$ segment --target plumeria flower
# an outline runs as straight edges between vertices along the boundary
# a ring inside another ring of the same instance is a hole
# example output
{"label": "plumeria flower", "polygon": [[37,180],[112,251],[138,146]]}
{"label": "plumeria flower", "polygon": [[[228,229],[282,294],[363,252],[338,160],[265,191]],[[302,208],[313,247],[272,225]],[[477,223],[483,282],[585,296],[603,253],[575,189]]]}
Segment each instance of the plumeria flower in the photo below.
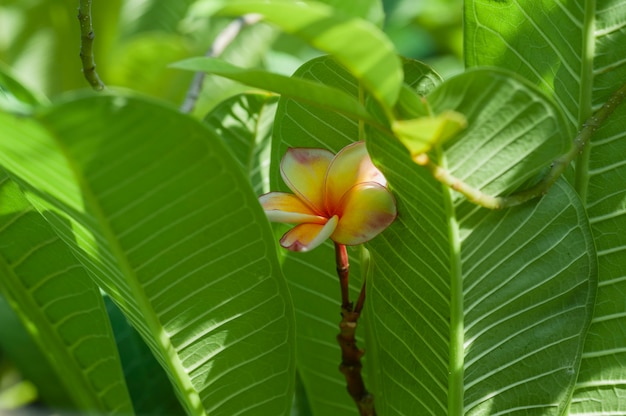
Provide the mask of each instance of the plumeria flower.
{"label": "plumeria flower", "polygon": [[356,245],[369,241],[385,229],[395,220],[397,213],[395,199],[386,187],[386,180],[370,159],[364,142],[357,142],[345,147],[336,156],[326,149],[308,148],[289,148],[282,160],[280,168],[282,178],[293,193],[273,192],[262,195],[259,199],[270,221],[297,225],[284,234],[279,243],[284,247],[293,251],[309,251],[323,243],[328,238],[339,244],[348,245]]}

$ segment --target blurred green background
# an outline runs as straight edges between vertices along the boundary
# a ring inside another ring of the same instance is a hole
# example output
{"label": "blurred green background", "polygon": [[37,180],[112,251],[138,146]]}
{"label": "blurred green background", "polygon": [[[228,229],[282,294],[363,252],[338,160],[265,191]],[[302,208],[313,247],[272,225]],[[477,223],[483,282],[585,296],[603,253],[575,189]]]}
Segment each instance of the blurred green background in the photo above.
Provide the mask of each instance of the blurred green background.
{"label": "blurred green background", "polygon": [[[93,5],[93,22],[95,35],[95,58],[99,75],[108,88],[126,88],[165,100],[178,107],[182,104],[193,75],[189,72],[168,68],[169,63],[193,56],[204,55],[218,35],[232,19],[212,16],[223,0],[179,0],[175,1],[143,0],[94,0]],[[64,92],[90,88],[82,76],[79,56],[80,32],[77,16],[78,0],[0,0],[0,68],[28,87],[40,101],[54,100]],[[421,60],[429,64],[445,78],[462,71],[462,0],[383,0],[384,30],[402,55]],[[244,29],[221,57],[235,64],[246,67],[261,67],[284,74],[290,74],[301,64],[319,53],[297,39],[281,34],[275,29],[264,24],[257,24]],[[15,317],[10,318],[10,311],[0,298],[0,350],[0,412],[34,403],[40,399],[35,389],[10,362],[11,348],[20,348],[21,340],[2,339],[2,330],[18,323]],[[217,77],[208,76],[203,85],[203,91],[194,111],[201,118],[220,101],[247,88]],[[360,0],[362,4],[371,4],[379,12],[380,4],[373,0]]]}
{"label": "blurred green background", "polygon": [[[180,0],[168,2],[153,0],[97,0],[92,3],[97,71],[106,85],[133,89],[178,104],[182,102],[193,74],[167,67],[169,63],[192,56],[203,55],[231,19],[212,16],[222,0]],[[11,68],[12,74],[35,92],[52,99],[64,92],[88,87],[81,74],[79,55],[80,34],[77,16],[78,0],[0,0],[0,63]],[[462,36],[461,30],[462,0],[383,0],[385,16],[384,29],[402,55],[422,60],[432,65],[444,78],[461,70]],[[244,30],[222,56],[235,64],[250,67],[261,66],[287,75],[302,63],[317,53],[299,41],[263,24],[257,24]],[[212,98],[204,96],[203,111],[235,92],[232,83],[211,78],[205,88]]]}

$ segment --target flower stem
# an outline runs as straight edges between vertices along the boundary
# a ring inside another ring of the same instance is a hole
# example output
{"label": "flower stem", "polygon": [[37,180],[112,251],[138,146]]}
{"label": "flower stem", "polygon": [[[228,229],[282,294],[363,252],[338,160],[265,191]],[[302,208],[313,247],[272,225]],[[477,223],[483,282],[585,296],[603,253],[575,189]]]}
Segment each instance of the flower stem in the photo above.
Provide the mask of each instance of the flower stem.
{"label": "flower stem", "polygon": [[342,309],[347,309],[352,310],[352,304],[349,300],[349,264],[346,246],[342,244],[335,243],[336,267],[337,273],[339,278],[341,294]]}
{"label": "flower stem", "polygon": [[353,310],[353,304],[349,301],[348,284],[349,267],[347,250],[345,245],[335,243],[337,271],[340,282],[342,302],[341,313],[340,332],[336,337],[341,350],[342,359],[339,369],[346,379],[348,392],[354,401],[361,416],[375,416],[374,397],[366,389],[361,373],[362,366],[361,359],[366,352],[362,349],[357,348],[355,335],[359,316],[364,304],[365,294],[365,283],[357,301],[357,306]]}
{"label": "flower stem", "polygon": [[93,51],[93,43],[95,36],[92,25],[91,8],[92,0],[80,0],[77,17],[79,21],[81,30],[81,37],[80,56],[82,63],[83,73],[85,78],[89,83],[93,89],[99,91],[104,89],[104,84],[100,79],[96,71],[96,66]]}

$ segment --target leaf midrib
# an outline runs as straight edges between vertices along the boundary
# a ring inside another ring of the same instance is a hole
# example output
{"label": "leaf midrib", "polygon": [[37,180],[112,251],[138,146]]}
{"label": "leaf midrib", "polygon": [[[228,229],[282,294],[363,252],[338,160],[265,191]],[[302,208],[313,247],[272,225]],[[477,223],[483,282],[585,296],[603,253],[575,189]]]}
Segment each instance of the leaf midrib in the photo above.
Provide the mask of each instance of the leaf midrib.
{"label": "leaf midrib", "polygon": [[[584,18],[583,25],[583,43],[582,48],[579,99],[579,110],[577,119],[578,123],[577,129],[581,128],[592,115],[593,75],[593,68],[595,49],[595,26],[596,0],[585,0]],[[576,161],[576,174],[574,187],[584,204],[586,204],[589,179],[589,163],[591,151],[591,145],[586,145]]]}
{"label": "leaf midrib", "polygon": [[90,208],[91,214],[95,224],[98,224],[101,235],[108,244],[108,249],[116,261],[120,271],[125,278],[132,294],[132,298],[137,306],[153,340],[150,344],[159,346],[162,356],[167,359],[163,360],[163,364],[167,366],[171,381],[178,385],[177,389],[185,399],[182,404],[190,415],[207,416],[203,407],[198,393],[193,385],[178,356],[176,350],[166,335],[163,327],[153,309],[145,292],[138,279],[110,225],[96,195],[89,185],[88,181],[82,170],[53,128],[44,121],[40,120],[66,161],[80,188],[85,202],[85,206]]}

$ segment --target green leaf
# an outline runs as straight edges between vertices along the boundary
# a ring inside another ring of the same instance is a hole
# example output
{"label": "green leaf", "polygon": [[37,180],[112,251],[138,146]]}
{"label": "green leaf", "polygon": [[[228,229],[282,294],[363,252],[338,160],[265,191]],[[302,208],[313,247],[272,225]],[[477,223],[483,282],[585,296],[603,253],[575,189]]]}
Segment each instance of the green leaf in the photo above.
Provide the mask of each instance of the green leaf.
{"label": "green leaf", "polygon": [[[333,244],[327,243],[309,253],[285,253],[283,268],[295,304],[297,328],[297,364],[313,415],[355,415],[359,413],[347,392],[345,380],[338,370],[341,354],[335,339],[338,332],[340,297],[338,280],[335,269]],[[359,139],[358,122],[341,114],[286,98],[281,96],[276,114],[270,176],[272,190],[287,189],[280,178],[279,163],[288,147],[311,147],[326,148],[334,152]],[[322,56],[306,63],[296,71],[295,76],[315,80],[358,96],[358,82],[330,56]],[[416,61],[404,60],[405,73],[413,73],[416,78],[410,80],[411,85],[425,92],[429,84],[434,85],[438,77],[429,67]],[[359,249],[349,249],[351,299],[356,299],[361,288],[362,274]],[[371,348],[363,343],[369,314],[367,310],[360,321],[357,339],[360,347]],[[367,387],[371,390],[369,374],[372,370],[371,357],[368,352],[363,359]],[[282,233],[286,227],[280,227]]]}
{"label": "green leaf", "polygon": [[[626,21],[626,5],[623,1],[613,2],[580,1],[564,3],[544,1],[536,3],[499,3],[474,0],[466,3],[466,57],[469,65],[496,65],[515,70],[551,94],[567,114],[571,132],[579,129],[593,111],[605,103],[610,95],[622,86],[626,77],[626,50],[618,46],[626,43],[626,33],[623,29]],[[600,280],[594,318],[586,343],[577,387],[570,408],[570,414],[625,413],[626,406],[621,393],[626,387],[626,367],[614,364],[626,360],[626,341],[624,337],[626,308],[622,295],[626,290],[626,281],[624,277],[626,236],[619,231],[626,227],[623,201],[626,196],[623,185],[626,169],[622,156],[626,150],[626,135],[623,127],[626,122],[626,109],[623,104],[594,133],[590,143],[574,166],[577,174],[575,185],[586,207],[598,253]],[[540,44],[541,48],[528,48],[528,44]]]}
{"label": "green leaf", "polygon": [[207,125],[211,127],[232,151],[244,172],[248,174],[255,193],[258,195],[269,192],[269,164],[271,147],[272,125],[275,114],[278,97],[264,94],[240,94],[224,101],[208,114],[204,120]]}
{"label": "green leaf", "polygon": [[598,254],[600,281],[594,316],[587,338],[577,388],[575,392],[570,410],[570,414],[599,414],[609,409],[614,414],[626,413],[626,404],[620,392],[626,387],[626,367],[616,364],[626,360],[626,340],[623,335],[626,330],[626,307],[623,294],[626,290],[626,281],[623,274],[626,269],[626,234],[621,231],[626,229],[626,210],[624,204],[626,197],[626,189],[623,185],[626,174],[626,166],[623,155],[626,154],[626,108],[624,102],[592,138],[588,177],[588,189],[586,199],[586,206]]}
{"label": "green leaf", "polygon": [[[64,386],[56,371],[48,361],[44,352],[30,335],[15,311],[11,308],[4,297],[0,294],[0,322],[4,336],[0,337],[0,377],[3,381],[0,391],[0,408],[5,409],[13,408],[10,403],[18,402],[24,405],[24,401],[31,402],[36,400],[52,409],[67,409],[75,406],[75,402],[71,397],[71,393]],[[19,393],[19,391],[26,393],[30,390],[34,390],[32,394],[28,395]],[[18,395],[14,398],[14,388],[18,388]]]}
{"label": "green leaf", "polygon": [[[98,289],[61,239],[56,235],[42,215],[29,203],[17,184],[4,169],[0,169],[0,229],[0,291],[19,317],[28,332],[54,370],[62,386],[69,394],[76,409],[121,414],[132,412],[132,407],[124,379],[119,358],[103,301]],[[46,384],[53,380],[39,378],[32,380],[46,389]],[[12,333],[3,333],[3,337],[13,337]]]}
{"label": "green leaf", "polygon": [[234,414],[245,410],[262,414],[286,412],[292,402],[294,373],[292,305],[275,254],[272,233],[250,185],[233,158],[213,132],[195,120],[170,109],[132,96],[103,96],[71,99],[53,107],[34,120],[1,116],[6,139],[1,142],[0,163],[29,188],[29,197],[38,210],[53,213],[47,217],[55,230],[137,329],[166,371],[185,410],[191,414]]}
{"label": "green leaf", "polygon": [[[468,66],[491,65],[509,69],[536,84],[545,92],[553,96],[568,117],[570,132],[574,132],[586,117],[580,118],[579,111],[585,111],[579,102],[584,83],[588,83],[590,74],[585,72],[584,51],[586,34],[580,29],[591,29],[585,26],[585,7],[582,0],[562,5],[556,2],[544,1],[529,3],[513,3],[482,0],[473,0],[465,3],[465,59]],[[538,48],[529,48],[528,45],[543,45]]]}
{"label": "green leaf", "polygon": [[349,17],[334,12],[333,8],[319,3],[310,2],[304,3],[295,3],[289,0],[256,1],[239,0],[228,3],[220,13],[235,15],[250,13],[257,13],[286,32],[301,37],[315,47],[334,56],[354,76],[362,82],[365,87],[381,104],[389,112],[397,100],[402,81],[402,66],[393,46],[387,37],[375,26],[363,20]]}
{"label": "green leaf", "polygon": [[237,67],[219,59],[213,58],[195,57],[173,64],[172,67],[196,71],[203,71],[232,79],[254,87],[278,93],[287,97],[297,99],[307,103],[313,104],[345,114],[354,118],[360,118],[366,120],[372,120],[371,116],[364,107],[357,100],[340,90],[308,80],[295,77],[289,77],[260,70],[251,70]]}
{"label": "green leaf", "polygon": [[398,145],[391,146],[386,138],[371,141],[373,156],[379,161],[398,201],[399,219],[381,236],[370,243],[375,269],[368,293],[370,313],[376,318],[372,325],[378,350],[367,352],[376,355],[381,369],[378,408],[382,414],[510,414],[514,409],[531,408],[542,414],[561,414],[571,393],[581,355],[582,342],[593,308],[595,261],[593,246],[584,212],[575,195],[567,185],[561,184],[540,202],[505,211],[489,211],[478,207],[453,208],[452,195],[426,173],[409,165],[410,159]]}
{"label": "green leaf", "polygon": [[24,86],[16,79],[8,68],[4,64],[0,63],[0,109],[10,112],[16,113],[27,114],[31,111],[31,107],[45,101],[44,97],[37,97],[35,93],[34,93]]}

